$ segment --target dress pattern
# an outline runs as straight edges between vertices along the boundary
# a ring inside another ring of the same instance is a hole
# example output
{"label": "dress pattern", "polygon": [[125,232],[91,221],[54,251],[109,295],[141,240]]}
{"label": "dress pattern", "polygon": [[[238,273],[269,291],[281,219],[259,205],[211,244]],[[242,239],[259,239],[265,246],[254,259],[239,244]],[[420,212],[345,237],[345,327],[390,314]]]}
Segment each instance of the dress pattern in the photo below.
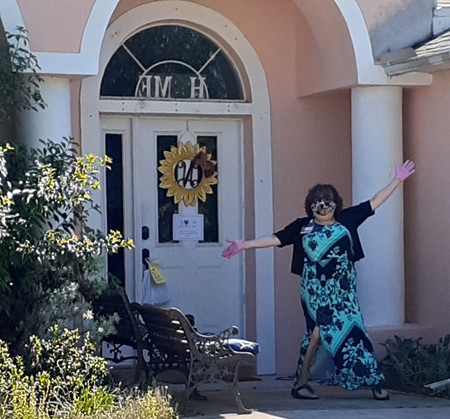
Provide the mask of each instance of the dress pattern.
{"label": "dress pattern", "polygon": [[303,235],[302,241],[305,252],[305,258],[302,277],[301,294],[302,305],[306,320],[306,331],[301,346],[294,386],[298,386],[305,355],[315,326],[319,328],[321,343],[333,359],[336,368],[334,381],[347,390],[354,390],[364,386],[385,385],[385,379],[378,366],[373,353],[373,348],[365,328],[356,293],[356,275],[354,264],[351,259],[352,249],[351,234],[342,224],[336,224],[323,226],[315,224],[309,232]]}

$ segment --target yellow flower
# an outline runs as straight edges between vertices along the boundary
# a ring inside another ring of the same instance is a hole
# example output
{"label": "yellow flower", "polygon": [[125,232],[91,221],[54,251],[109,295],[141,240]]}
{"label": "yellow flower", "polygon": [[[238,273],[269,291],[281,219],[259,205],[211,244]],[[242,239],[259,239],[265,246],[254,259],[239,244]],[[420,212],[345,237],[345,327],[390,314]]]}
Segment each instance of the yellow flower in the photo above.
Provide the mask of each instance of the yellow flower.
{"label": "yellow flower", "polygon": [[5,196],[1,196],[2,205],[9,206],[12,204],[12,201]]}
{"label": "yellow flower", "polygon": [[92,154],[88,154],[86,157],[86,161],[91,164],[96,162],[97,158],[97,157]]}
{"label": "yellow flower", "polygon": [[95,190],[100,189],[100,183],[101,182],[97,181],[93,183],[91,183],[90,187],[91,185],[91,188]]}

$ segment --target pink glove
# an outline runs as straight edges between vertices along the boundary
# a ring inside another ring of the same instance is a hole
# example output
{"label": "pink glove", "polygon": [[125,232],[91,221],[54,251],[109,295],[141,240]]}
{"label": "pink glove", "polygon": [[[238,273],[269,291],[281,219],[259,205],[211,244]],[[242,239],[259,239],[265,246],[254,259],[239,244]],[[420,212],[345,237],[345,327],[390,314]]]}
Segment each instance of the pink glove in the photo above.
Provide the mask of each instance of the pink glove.
{"label": "pink glove", "polygon": [[406,179],[412,174],[413,174],[415,170],[414,167],[414,163],[411,161],[407,160],[400,168],[395,162],[395,178],[403,182]]}
{"label": "pink glove", "polygon": [[229,259],[244,250],[244,244],[243,240],[226,240],[226,241],[231,244],[222,252],[222,256],[227,259]]}

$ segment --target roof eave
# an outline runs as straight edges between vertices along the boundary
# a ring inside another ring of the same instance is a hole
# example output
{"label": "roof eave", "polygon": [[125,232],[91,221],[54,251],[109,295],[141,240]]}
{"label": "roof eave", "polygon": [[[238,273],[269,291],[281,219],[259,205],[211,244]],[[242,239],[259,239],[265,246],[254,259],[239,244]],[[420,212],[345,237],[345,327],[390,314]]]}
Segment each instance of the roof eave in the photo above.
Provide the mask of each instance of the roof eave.
{"label": "roof eave", "polygon": [[406,60],[406,61],[391,63],[383,65],[385,71],[388,76],[392,76],[415,72],[433,72],[447,70],[450,66],[450,51],[448,52],[442,53],[435,55]]}

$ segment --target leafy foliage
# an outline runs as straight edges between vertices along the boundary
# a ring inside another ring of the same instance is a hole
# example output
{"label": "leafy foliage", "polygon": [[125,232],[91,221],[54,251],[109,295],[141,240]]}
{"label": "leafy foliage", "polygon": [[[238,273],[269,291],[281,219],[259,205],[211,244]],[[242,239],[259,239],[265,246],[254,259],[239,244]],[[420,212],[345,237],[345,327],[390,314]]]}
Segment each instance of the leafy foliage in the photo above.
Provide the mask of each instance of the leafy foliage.
{"label": "leafy foliage", "polygon": [[106,361],[102,358],[95,355],[95,350],[87,334],[81,342],[79,332],[66,330],[61,332],[54,326],[48,340],[31,337],[29,346],[30,356],[33,362],[31,374],[27,374],[21,356],[12,358],[5,343],[0,340],[0,417],[7,419],[45,419],[55,417],[71,419],[118,418],[138,418],[173,419],[177,417],[169,395],[164,390],[153,389],[143,394],[135,388],[129,394],[104,385],[108,372]]}
{"label": "leafy foliage", "polygon": [[[394,340],[389,339],[382,345],[386,348],[387,354],[383,360],[382,364],[389,387],[403,391],[421,394],[431,394],[431,391],[424,387],[425,384],[431,383],[450,378],[450,335],[446,335],[444,338],[440,338],[437,344],[425,344],[421,343],[422,338],[415,339],[405,338],[395,336]],[[434,393],[443,397],[450,397],[450,390],[444,388]]]}
{"label": "leafy foliage", "polygon": [[18,27],[16,32],[12,34],[6,32],[4,41],[0,43],[0,124],[8,121],[11,117],[11,112],[13,109],[24,110],[31,110],[44,109],[46,106],[45,102],[40,93],[39,84],[44,80],[38,75],[39,66],[36,57],[28,50],[28,44],[27,31],[22,27]]}
{"label": "leafy foliage", "polygon": [[115,253],[124,248],[129,249],[133,247],[132,240],[125,240],[120,232],[114,230],[105,235],[88,227],[89,212],[98,210],[92,199],[93,192],[100,188],[99,175],[101,169],[112,163],[108,157],[100,158],[92,155],[77,156],[72,139],[64,139],[60,144],[47,140],[40,149],[18,146],[13,149],[6,145],[0,158],[0,167],[4,168],[0,175],[0,196],[3,212],[0,221],[0,312],[0,337],[11,340],[15,336],[21,336],[18,342],[26,340],[28,336],[38,333],[55,323],[44,311],[61,308],[49,303],[58,299],[54,293],[67,293],[68,288],[75,292],[72,299],[63,304],[63,308],[73,306],[72,317],[80,312],[79,308],[101,291],[101,285],[91,279],[102,269],[102,258],[105,253]]}
{"label": "leafy foliage", "polygon": [[112,409],[108,412],[94,415],[96,419],[174,419],[178,418],[176,406],[174,407],[170,396],[166,389],[156,388],[142,394],[136,391],[125,397],[121,398],[121,408]]}

